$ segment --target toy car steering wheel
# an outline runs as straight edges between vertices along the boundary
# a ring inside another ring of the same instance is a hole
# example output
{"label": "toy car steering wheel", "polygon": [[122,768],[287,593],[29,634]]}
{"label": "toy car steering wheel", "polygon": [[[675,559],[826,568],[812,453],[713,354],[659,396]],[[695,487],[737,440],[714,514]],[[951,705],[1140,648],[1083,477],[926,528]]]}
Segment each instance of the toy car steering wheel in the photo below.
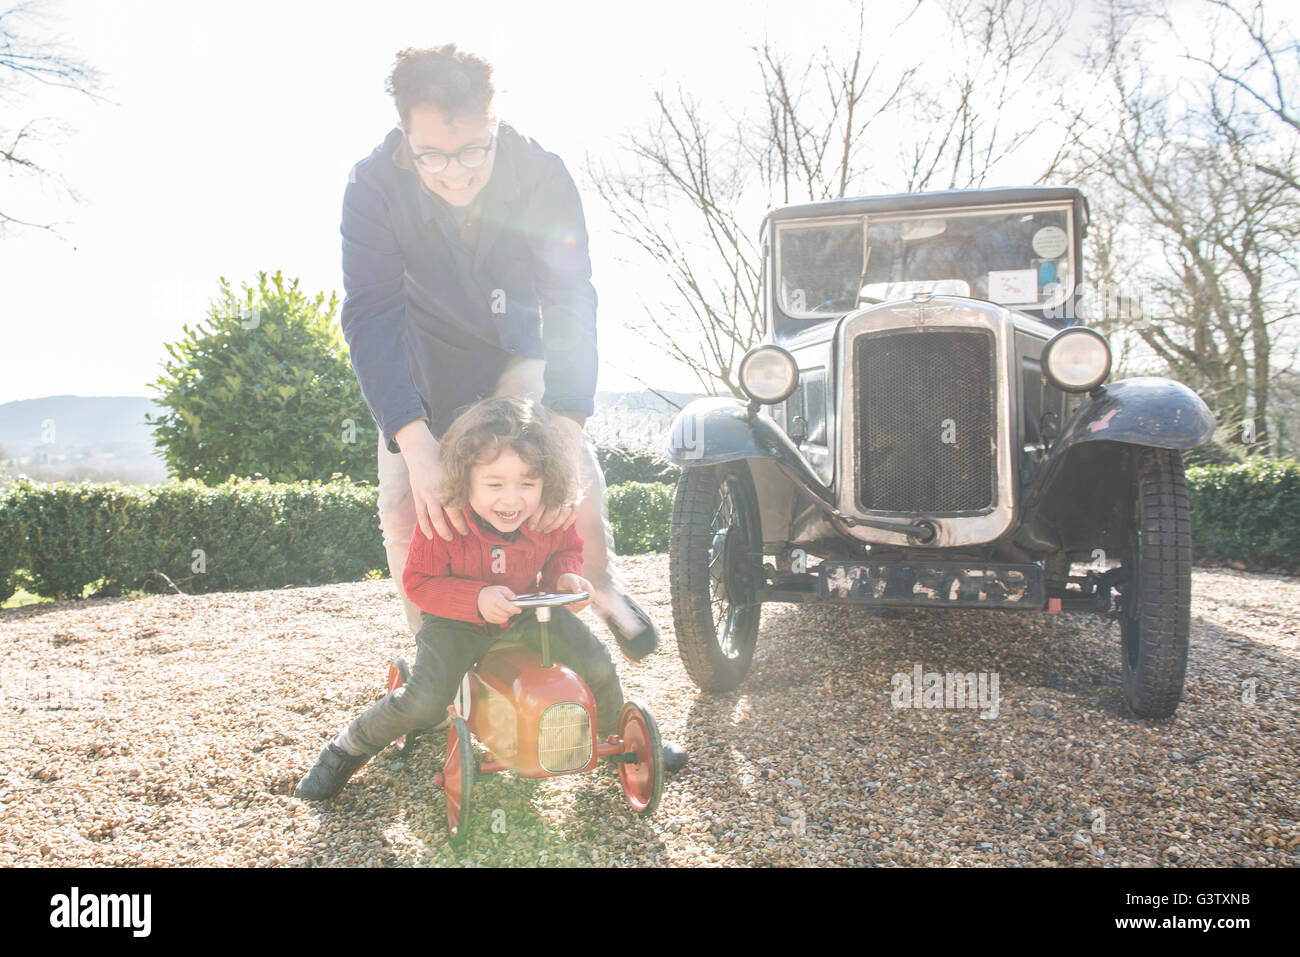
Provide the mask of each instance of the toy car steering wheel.
{"label": "toy car steering wheel", "polygon": [[565,593],[539,593],[519,595],[509,601],[513,604],[521,608],[557,607],[587,600],[590,596],[587,592]]}

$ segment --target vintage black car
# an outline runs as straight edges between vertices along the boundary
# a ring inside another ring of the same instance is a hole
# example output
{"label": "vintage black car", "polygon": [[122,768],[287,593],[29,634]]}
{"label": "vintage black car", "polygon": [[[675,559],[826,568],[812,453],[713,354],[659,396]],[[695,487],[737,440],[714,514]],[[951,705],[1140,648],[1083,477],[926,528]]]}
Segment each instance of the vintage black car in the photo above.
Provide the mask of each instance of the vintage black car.
{"label": "vintage black car", "polygon": [[738,374],[749,403],[728,396],[695,400],[677,415],[669,440],[669,455],[683,470],[676,492],[670,546],[671,592],[677,641],[687,672],[705,690],[733,689],[744,679],[754,653],[763,601],[830,602],[882,606],[1093,611],[1119,620],[1124,698],[1138,716],[1169,717],[1179,704],[1187,661],[1190,608],[1191,532],[1181,453],[1209,442],[1215,423],[1206,403],[1177,381],[1146,377],[1107,382],[1112,358],[1105,337],[1078,322],[1089,300],[1081,275],[1088,202],[1075,188],[1031,187],[863,197],[788,206],[770,212],[762,224],[764,341],[744,357]]}

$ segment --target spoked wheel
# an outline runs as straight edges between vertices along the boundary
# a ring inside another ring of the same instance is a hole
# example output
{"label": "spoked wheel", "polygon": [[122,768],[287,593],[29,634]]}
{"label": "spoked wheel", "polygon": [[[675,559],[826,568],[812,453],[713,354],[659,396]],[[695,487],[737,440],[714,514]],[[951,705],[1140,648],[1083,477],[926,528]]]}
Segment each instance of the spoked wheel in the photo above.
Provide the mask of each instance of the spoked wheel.
{"label": "spoked wheel", "polygon": [[1123,694],[1129,707],[1141,717],[1158,718],[1172,716],[1179,703],[1184,684],[1189,645],[1192,549],[1190,514],[1181,455],[1177,450],[1143,449],[1136,458],[1134,529],[1124,563],[1130,573],[1123,589],[1121,620]]}
{"label": "spoked wheel", "polygon": [[467,820],[472,807],[472,795],[478,772],[478,763],[467,724],[463,718],[457,717],[452,720],[447,743],[447,758],[440,781],[444,791],[451,846],[457,849],[464,847],[468,834]]}
{"label": "spoked wheel", "polygon": [[[410,676],[410,669],[405,659],[398,657],[390,663],[387,692],[391,693],[409,682]],[[410,750],[413,745],[417,732],[413,731],[396,739],[392,744],[402,757],[409,756]]]}
{"label": "spoked wheel", "polygon": [[637,763],[619,763],[619,774],[626,799],[636,814],[649,815],[657,808],[663,790],[664,776],[662,741],[654,718],[643,703],[633,700],[626,702],[620,713],[618,731],[628,751],[636,751]]}
{"label": "spoked wheel", "polygon": [[687,673],[704,690],[729,690],[739,685],[749,670],[756,645],[761,609],[757,593],[763,582],[761,529],[757,498],[747,464],[741,461],[719,466],[686,469],[677,486],[670,539],[670,589],[678,648]]}

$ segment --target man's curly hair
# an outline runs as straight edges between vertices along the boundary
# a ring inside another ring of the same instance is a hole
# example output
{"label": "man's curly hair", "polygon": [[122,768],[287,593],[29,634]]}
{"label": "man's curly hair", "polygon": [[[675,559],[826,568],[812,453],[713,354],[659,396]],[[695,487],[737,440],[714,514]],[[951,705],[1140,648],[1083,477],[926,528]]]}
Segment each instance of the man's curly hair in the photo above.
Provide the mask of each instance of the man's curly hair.
{"label": "man's curly hair", "polygon": [[542,477],[541,507],[549,508],[575,502],[580,492],[576,467],[565,438],[546,409],[529,400],[516,397],[495,397],[474,403],[448,427],[440,442],[443,479],[441,493],[445,506],[468,507],[471,472],[475,465],[491,463],[506,449],[513,449],[534,474]]}
{"label": "man's curly hair", "polygon": [[441,46],[425,49],[409,48],[397,52],[393,70],[386,82],[386,91],[392,95],[403,126],[409,127],[411,106],[423,103],[432,104],[451,119],[491,120],[494,91],[491,64],[482,58],[457,48],[453,42]]}

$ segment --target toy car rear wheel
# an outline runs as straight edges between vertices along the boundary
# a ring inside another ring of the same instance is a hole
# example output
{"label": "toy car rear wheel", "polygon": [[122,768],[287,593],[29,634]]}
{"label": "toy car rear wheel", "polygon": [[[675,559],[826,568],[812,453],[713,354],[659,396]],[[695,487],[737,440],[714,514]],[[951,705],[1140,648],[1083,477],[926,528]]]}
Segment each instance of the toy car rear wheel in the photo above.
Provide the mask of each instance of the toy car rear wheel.
{"label": "toy car rear wheel", "polygon": [[469,832],[467,822],[472,806],[473,793],[478,773],[478,761],[467,724],[463,718],[457,717],[452,722],[448,733],[447,757],[442,776],[450,843],[456,849],[464,848]]}
{"label": "toy car rear wheel", "polygon": [[1160,718],[1172,716],[1179,703],[1184,683],[1189,647],[1192,552],[1190,512],[1181,455],[1177,450],[1143,449],[1137,455],[1134,494],[1134,528],[1125,561],[1129,574],[1121,602],[1122,668],[1123,695],[1130,708],[1141,717]]}
{"label": "toy car rear wheel", "polygon": [[748,673],[756,646],[761,610],[757,592],[763,581],[761,528],[757,498],[748,466],[742,461],[723,465],[686,469],[677,486],[670,537],[670,592],[679,654],[690,677],[701,689],[718,691],[736,688]]}
{"label": "toy car rear wheel", "polygon": [[637,814],[648,815],[654,812],[661,798],[664,782],[663,746],[656,722],[647,707],[641,701],[631,700],[624,704],[619,717],[618,732],[628,750],[637,752],[637,763],[619,763],[619,774],[626,800]]}

